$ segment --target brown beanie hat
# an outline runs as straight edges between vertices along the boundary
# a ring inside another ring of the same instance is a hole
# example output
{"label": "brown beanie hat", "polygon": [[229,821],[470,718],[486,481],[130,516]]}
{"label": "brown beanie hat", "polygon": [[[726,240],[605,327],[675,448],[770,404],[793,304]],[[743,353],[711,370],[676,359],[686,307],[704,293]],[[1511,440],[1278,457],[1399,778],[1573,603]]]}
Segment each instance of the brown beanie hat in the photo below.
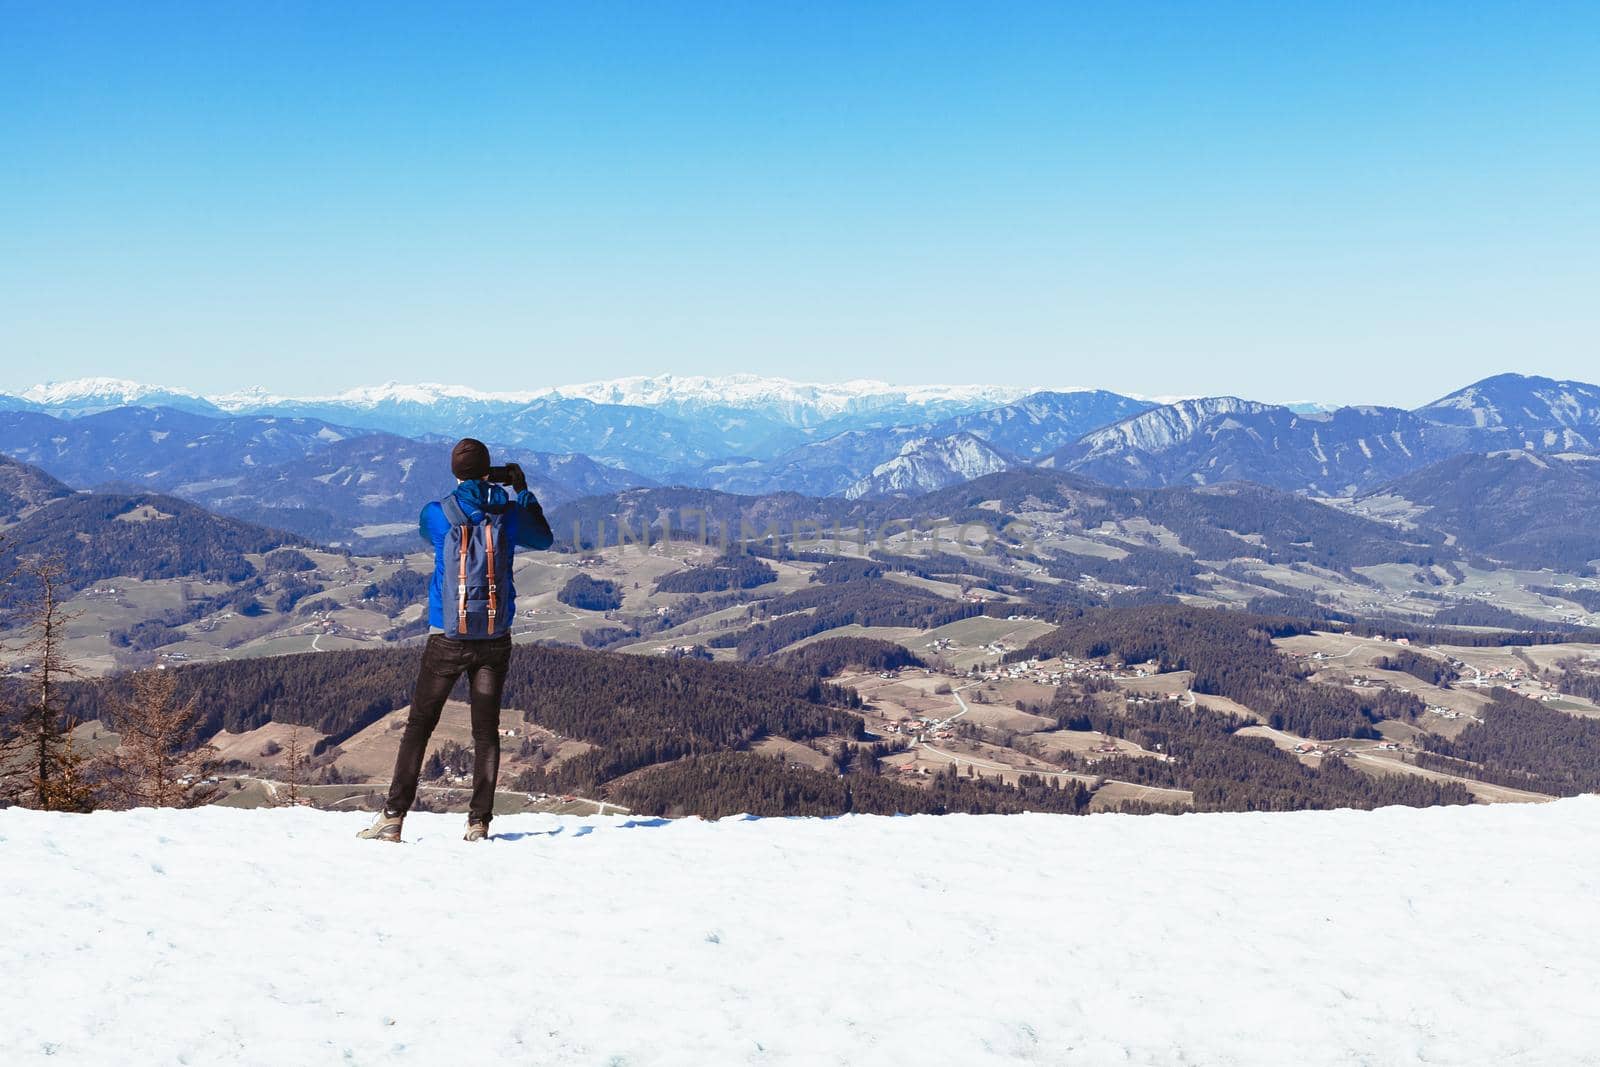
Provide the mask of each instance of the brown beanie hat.
{"label": "brown beanie hat", "polygon": [[481,441],[471,438],[463,438],[454,446],[451,456],[451,467],[453,474],[458,480],[465,481],[484,478],[488,474],[490,467],[490,457],[487,447]]}

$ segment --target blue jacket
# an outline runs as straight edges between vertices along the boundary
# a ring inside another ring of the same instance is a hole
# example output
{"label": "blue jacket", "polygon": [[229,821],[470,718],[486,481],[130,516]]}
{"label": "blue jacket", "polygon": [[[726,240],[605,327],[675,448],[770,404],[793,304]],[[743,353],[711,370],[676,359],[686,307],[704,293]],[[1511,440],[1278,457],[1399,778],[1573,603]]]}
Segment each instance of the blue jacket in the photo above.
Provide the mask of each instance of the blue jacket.
{"label": "blue jacket", "polygon": [[[469,520],[480,521],[485,513],[506,513],[504,528],[514,546],[536,550],[548,549],[553,542],[553,535],[533,492],[524,491],[512,502],[503,488],[487,481],[475,480],[460,483],[454,492],[455,499]],[[434,572],[430,583],[428,620],[431,629],[443,631],[443,579],[445,567],[443,549],[450,526],[439,501],[426,504],[419,515],[419,533],[434,549]],[[506,592],[505,613],[508,623],[515,618],[515,597],[514,576],[509,574],[502,579]]]}

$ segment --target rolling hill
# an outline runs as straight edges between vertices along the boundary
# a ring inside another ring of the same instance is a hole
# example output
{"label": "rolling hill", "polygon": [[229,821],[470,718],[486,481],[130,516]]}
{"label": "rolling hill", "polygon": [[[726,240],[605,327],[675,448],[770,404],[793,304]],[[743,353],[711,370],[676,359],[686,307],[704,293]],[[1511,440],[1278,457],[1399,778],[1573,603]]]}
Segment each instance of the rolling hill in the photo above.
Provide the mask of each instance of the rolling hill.
{"label": "rolling hill", "polygon": [[[570,539],[575,526],[591,544],[604,528],[604,544],[618,544],[618,522],[637,540],[648,523],[659,538],[664,514],[678,532],[696,534],[703,523],[682,516],[703,512],[711,539],[744,526],[749,538],[758,539],[774,527],[787,535],[800,528],[804,536],[830,536],[833,529],[870,536],[892,525],[951,519],[975,522],[994,532],[1019,518],[1035,527],[1034,537],[1063,535],[1099,541],[1119,552],[1154,553],[1177,561],[1251,559],[1274,563],[1308,562],[1338,570],[1384,562],[1428,563],[1456,558],[1443,533],[1425,526],[1411,529],[1341,510],[1304,496],[1247,483],[1143,489],[1108,486],[1069,472],[1024,468],[999,472],[919,495],[848,500],[787,494],[739,495],[708,490],[661,487],[573,501],[554,510],[550,519],[558,539]],[[1176,535],[1176,543],[1165,542],[1154,531],[1162,528]]]}
{"label": "rolling hill", "polygon": [[26,508],[42,504],[72,494],[71,488],[38,468],[0,455],[0,523]]}
{"label": "rolling hill", "polygon": [[1457,456],[1394,481],[1362,499],[1361,504],[1376,507],[1401,501],[1416,509],[1418,520],[1452,532],[1464,548],[1503,563],[1528,568],[1555,567],[1583,572],[1600,559],[1600,457],[1584,454],[1544,455],[1518,450]]}
{"label": "rolling hill", "polygon": [[214,515],[184,500],[157,494],[114,494],[88,493],[58,499],[28,515],[6,530],[5,540],[0,541],[0,571],[8,572],[19,560],[30,557],[58,557],[63,564],[63,586],[77,590],[106,578],[123,577],[143,579],[192,578],[235,583],[256,573],[246,556],[286,546],[309,546],[309,542],[290,533],[256,526],[236,519]]}

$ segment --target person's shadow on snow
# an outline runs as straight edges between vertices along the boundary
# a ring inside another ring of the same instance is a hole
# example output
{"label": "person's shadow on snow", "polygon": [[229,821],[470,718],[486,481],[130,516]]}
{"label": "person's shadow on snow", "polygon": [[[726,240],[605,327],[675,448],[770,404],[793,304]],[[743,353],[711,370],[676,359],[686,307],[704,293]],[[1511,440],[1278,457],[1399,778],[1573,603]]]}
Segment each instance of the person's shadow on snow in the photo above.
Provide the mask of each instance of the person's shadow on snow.
{"label": "person's shadow on snow", "polygon": [[[491,840],[511,842],[540,837],[554,838],[568,833],[568,827],[561,826],[549,830],[537,831],[520,831],[492,834]],[[626,819],[607,829],[649,829],[670,825],[672,820],[659,817]],[[584,825],[570,832],[570,837],[577,838],[593,833],[597,827],[593,825]]]}

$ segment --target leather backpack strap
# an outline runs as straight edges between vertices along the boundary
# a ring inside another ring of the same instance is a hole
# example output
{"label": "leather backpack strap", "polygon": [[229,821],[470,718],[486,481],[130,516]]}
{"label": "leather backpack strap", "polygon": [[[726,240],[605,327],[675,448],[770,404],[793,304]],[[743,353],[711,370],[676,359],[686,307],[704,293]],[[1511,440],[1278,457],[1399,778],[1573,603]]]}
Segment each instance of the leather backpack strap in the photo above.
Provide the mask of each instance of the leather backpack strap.
{"label": "leather backpack strap", "polygon": [[467,609],[468,587],[468,556],[471,539],[471,525],[464,525],[459,528],[458,600],[458,630],[463,635],[468,634],[468,613]]}
{"label": "leather backpack strap", "polygon": [[457,529],[459,543],[457,606],[458,610],[458,632],[465,636],[468,632],[467,598],[468,594],[468,556],[471,539],[472,525],[454,495],[450,494],[438,501],[448,522]]}
{"label": "leather backpack strap", "polygon": [[487,570],[487,598],[488,628],[491,632],[495,630],[497,611],[497,588],[495,547],[493,523],[487,518],[483,524],[486,543],[485,554]]}

